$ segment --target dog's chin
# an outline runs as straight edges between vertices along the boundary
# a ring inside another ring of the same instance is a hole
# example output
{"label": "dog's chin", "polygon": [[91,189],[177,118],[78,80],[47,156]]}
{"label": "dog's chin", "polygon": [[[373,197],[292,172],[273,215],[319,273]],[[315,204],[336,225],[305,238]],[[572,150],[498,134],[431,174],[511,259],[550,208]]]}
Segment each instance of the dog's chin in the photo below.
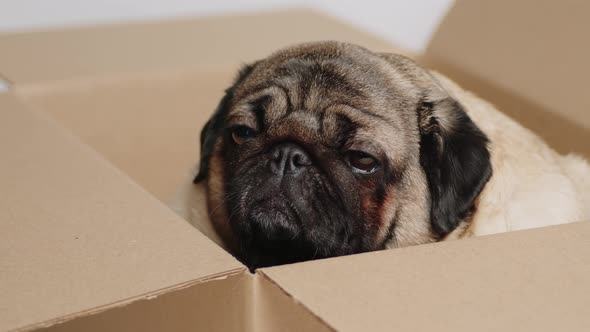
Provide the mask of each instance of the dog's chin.
{"label": "dog's chin", "polygon": [[314,253],[319,252],[319,243],[314,243],[305,237],[301,227],[301,223],[297,212],[293,208],[277,199],[269,199],[253,204],[245,214],[244,220],[238,220],[234,226],[238,232],[241,245],[241,259],[252,269],[276,265],[292,263],[314,259]]}
{"label": "dog's chin", "polygon": [[227,211],[235,211],[229,221],[240,247],[237,257],[252,269],[269,266],[292,263],[354,253],[358,248],[352,234],[356,220],[346,208],[337,204],[333,198],[325,193],[317,191],[317,186],[310,185],[310,181],[285,177],[278,181],[274,179],[262,181],[252,190],[243,190],[255,186],[236,183],[230,185],[231,191],[247,193],[245,197],[235,196],[227,201]]}

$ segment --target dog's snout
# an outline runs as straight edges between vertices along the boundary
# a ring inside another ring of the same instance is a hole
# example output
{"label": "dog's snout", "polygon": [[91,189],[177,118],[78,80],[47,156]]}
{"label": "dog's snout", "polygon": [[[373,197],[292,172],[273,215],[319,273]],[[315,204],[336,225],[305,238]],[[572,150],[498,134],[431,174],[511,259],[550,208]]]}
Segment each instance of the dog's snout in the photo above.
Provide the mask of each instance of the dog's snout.
{"label": "dog's snout", "polygon": [[278,175],[291,174],[298,174],[307,166],[311,165],[311,161],[307,153],[298,145],[288,143],[277,146],[272,150],[271,155],[270,168],[272,172]]}

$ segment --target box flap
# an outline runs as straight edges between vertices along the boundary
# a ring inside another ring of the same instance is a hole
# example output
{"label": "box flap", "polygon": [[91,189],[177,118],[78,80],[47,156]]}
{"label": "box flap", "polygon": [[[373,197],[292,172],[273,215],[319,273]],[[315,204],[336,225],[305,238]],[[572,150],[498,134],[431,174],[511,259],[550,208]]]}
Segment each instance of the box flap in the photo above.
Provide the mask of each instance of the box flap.
{"label": "box flap", "polygon": [[590,330],[589,282],[590,266],[590,222],[585,222],[462,240],[432,244],[276,267],[260,270],[296,299],[331,326],[340,331],[367,331],[388,330],[411,331],[586,331]]}
{"label": "box flap", "polygon": [[79,317],[43,330],[43,332],[81,332],[130,331],[153,332],[171,331],[176,332],[203,331],[212,332],[251,331],[244,328],[250,325],[251,318],[252,286],[252,276],[247,270],[237,274],[196,284],[183,288],[177,288],[159,296],[141,299],[124,306],[111,307],[107,310]]}
{"label": "box flap", "polygon": [[[16,93],[37,109],[47,113],[89,145],[152,194],[189,220],[202,233],[222,246],[221,240],[210,224],[206,204],[205,186],[192,184],[199,156],[199,135],[202,128],[222,97],[222,93],[230,84],[237,70],[237,66],[208,66],[204,68],[187,68],[179,70],[165,70],[140,74],[112,75],[108,77],[74,79],[48,83],[26,84],[15,89]],[[192,209],[187,212],[187,205]]]}
{"label": "box flap", "polygon": [[149,69],[214,64],[234,64],[252,61],[265,56],[279,48],[290,44],[315,40],[334,39],[355,42],[374,49],[388,50],[392,48],[389,43],[330,18],[308,10],[293,10],[237,16],[226,16],[152,23],[115,25],[100,27],[58,30],[33,33],[0,33],[0,48],[2,52],[0,59],[0,74],[16,85],[23,83],[126,72],[135,72]]}
{"label": "box flap", "polygon": [[266,332],[281,331],[288,332],[311,331],[317,332],[324,331],[334,331],[323,320],[303,306],[281,288],[264,274],[256,273],[253,277],[252,283],[253,289],[252,297],[253,319],[250,331],[255,332]]}
{"label": "box flap", "polygon": [[[590,148],[587,143],[590,139],[590,135],[582,133],[581,128],[590,129],[590,100],[585,97],[588,91],[587,79],[590,75],[590,43],[584,41],[588,39],[590,2],[571,0],[557,2],[528,0],[522,1],[457,1],[434,35],[424,57],[435,62],[435,66],[475,92],[497,104],[502,110],[536,131],[562,151],[572,150],[590,154]],[[498,94],[498,88],[527,102],[505,101],[509,96]],[[566,123],[561,119],[547,115],[546,111],[562,116],[571,122]],[[465,81],[469,78],[484,81],[484,84],[469,84]],[[571,141],[581,141],[579,146]]]}
{"label": "box flap", "polygon": [[60,128],[44,115],[30,110],[11,94],[0,94],[0,101],[0,198],[0,254],[0,330],[19,328],[126,300],[176,285],[189,283],[244,269],[240,263],[201,234],[73,136]]}
{"label": "box flap", "polygon": [[[172,202],[184,182],[191,183],[198,163],[199,145],[199,135],[202,128],[222,97],[223,92],[230,84],[238,68],[234,66],[208,66],[204,68],[185,68],[181,70],[166,70],[141,74],[113,75],[108,77],[75,79],[49,83],[29,84],[16,88],[15,92],[34,107],[50,115],[155,196],[165,202]],[[202,208],[206,210],[204,196]]]}

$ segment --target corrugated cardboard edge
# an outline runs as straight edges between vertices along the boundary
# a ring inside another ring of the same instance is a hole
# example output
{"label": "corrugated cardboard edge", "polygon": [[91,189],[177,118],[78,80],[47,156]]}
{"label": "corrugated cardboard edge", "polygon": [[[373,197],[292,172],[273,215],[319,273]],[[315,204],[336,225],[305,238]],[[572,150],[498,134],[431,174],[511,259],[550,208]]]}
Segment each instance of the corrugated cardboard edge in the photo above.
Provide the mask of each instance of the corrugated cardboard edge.
{"label": "corrugated cardboard edge", "polygon": [[14,331],[29,331],[42,328],[46,328],[67,322],[75,319],[98,314],[113,309],[127,306],[139,301],[147,301],[154,300],[161,296],[174,292],[181,291],[192,286],[199,284],[224,280],[230,277],[238,275],[247,271],[245,268],[240,268],[201,278],[192,280],[179,284],[154,291],[100,306],[90,309],[66,315],[46,321],[29,325],[13,330]]}
{"label": "corrugated cardboard edge", "polygon": [[[239,274],[243,274],[246,279],[246,283],[243,287],[250,288],[245,291],[248,297],[245,302],[250,305],[246,309],[246,315],[245,320],[247,324],[244,330],[249,331],[273,331],[276,327],[272,322],[269,324],[268,319],[259,305],[262,297],[268,295],[261,291],[261,287],[271,287],[280,292],[284,299],[282,299],[303,310],[308,316],[312,318],[320,325],[331,331],[337,331],[337,329],[295,296],[264,272],[264,269],[258,270],[253,274],[244,269],[237,269],[227,272],[191,281],[114,303],[50,321],[25,327],[14,331],[24,331],[38,328],[42,328],[66,322],[73,319],[98,314],[108,310],[129,305],[138,301],[147,301],[156,299],[160,296],[174,292],[179,292],[187,288],[200,283],[220,281]],[[290,329],[297,328],[289,325]],[[411,246],[405,250],[412,250]]]}
{"label": "corrugated cardboard edge", "polygon": [[[106,305],[94,308],[40,323],[30,325],[11,331],[29,331],[48,328],[56,328],[56,331],[62,331],[61,324],[66,324],[81,319],[94,317],[115,312],[118,309],[138,304],[144,301],[155,301],[166,295],[171,295],[189,291],[188,289],[196,285],[206,285],[207,283],[224,281],[233,277],[240,277],[242,282],[238,284],[241,289],[241,293],[245,295],[244,309],[242,318],[244,323],[242,331],[275,331],[279,330],[292,331],[308,330],[319,331],[338,331],[267,275],[260,271],[252,273],[245,269],[237,269],[229,272],[194,280]],[[108,327],[120,327],[116,322],[113,326],[109,323]],[[69,326],[65,331],[76,330]],[[77,327],[84,326],[85,322]],[[279,315],[286,312],[286,315]]]}

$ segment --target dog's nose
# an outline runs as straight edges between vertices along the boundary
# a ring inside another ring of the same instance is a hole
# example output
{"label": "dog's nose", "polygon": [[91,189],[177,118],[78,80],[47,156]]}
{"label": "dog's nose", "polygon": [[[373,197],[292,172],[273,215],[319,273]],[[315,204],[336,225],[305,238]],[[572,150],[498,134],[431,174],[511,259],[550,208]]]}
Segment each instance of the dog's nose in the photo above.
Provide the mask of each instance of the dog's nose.
{"label": "dog's nose", "polygon": [[311,161],[307,153],[298,145],[289,143],[285,143],[275,147],[272,151],[271,154],[270,168],[272,172],[278,175],[290,174],[298,174],[307,166],[311,165]]}

